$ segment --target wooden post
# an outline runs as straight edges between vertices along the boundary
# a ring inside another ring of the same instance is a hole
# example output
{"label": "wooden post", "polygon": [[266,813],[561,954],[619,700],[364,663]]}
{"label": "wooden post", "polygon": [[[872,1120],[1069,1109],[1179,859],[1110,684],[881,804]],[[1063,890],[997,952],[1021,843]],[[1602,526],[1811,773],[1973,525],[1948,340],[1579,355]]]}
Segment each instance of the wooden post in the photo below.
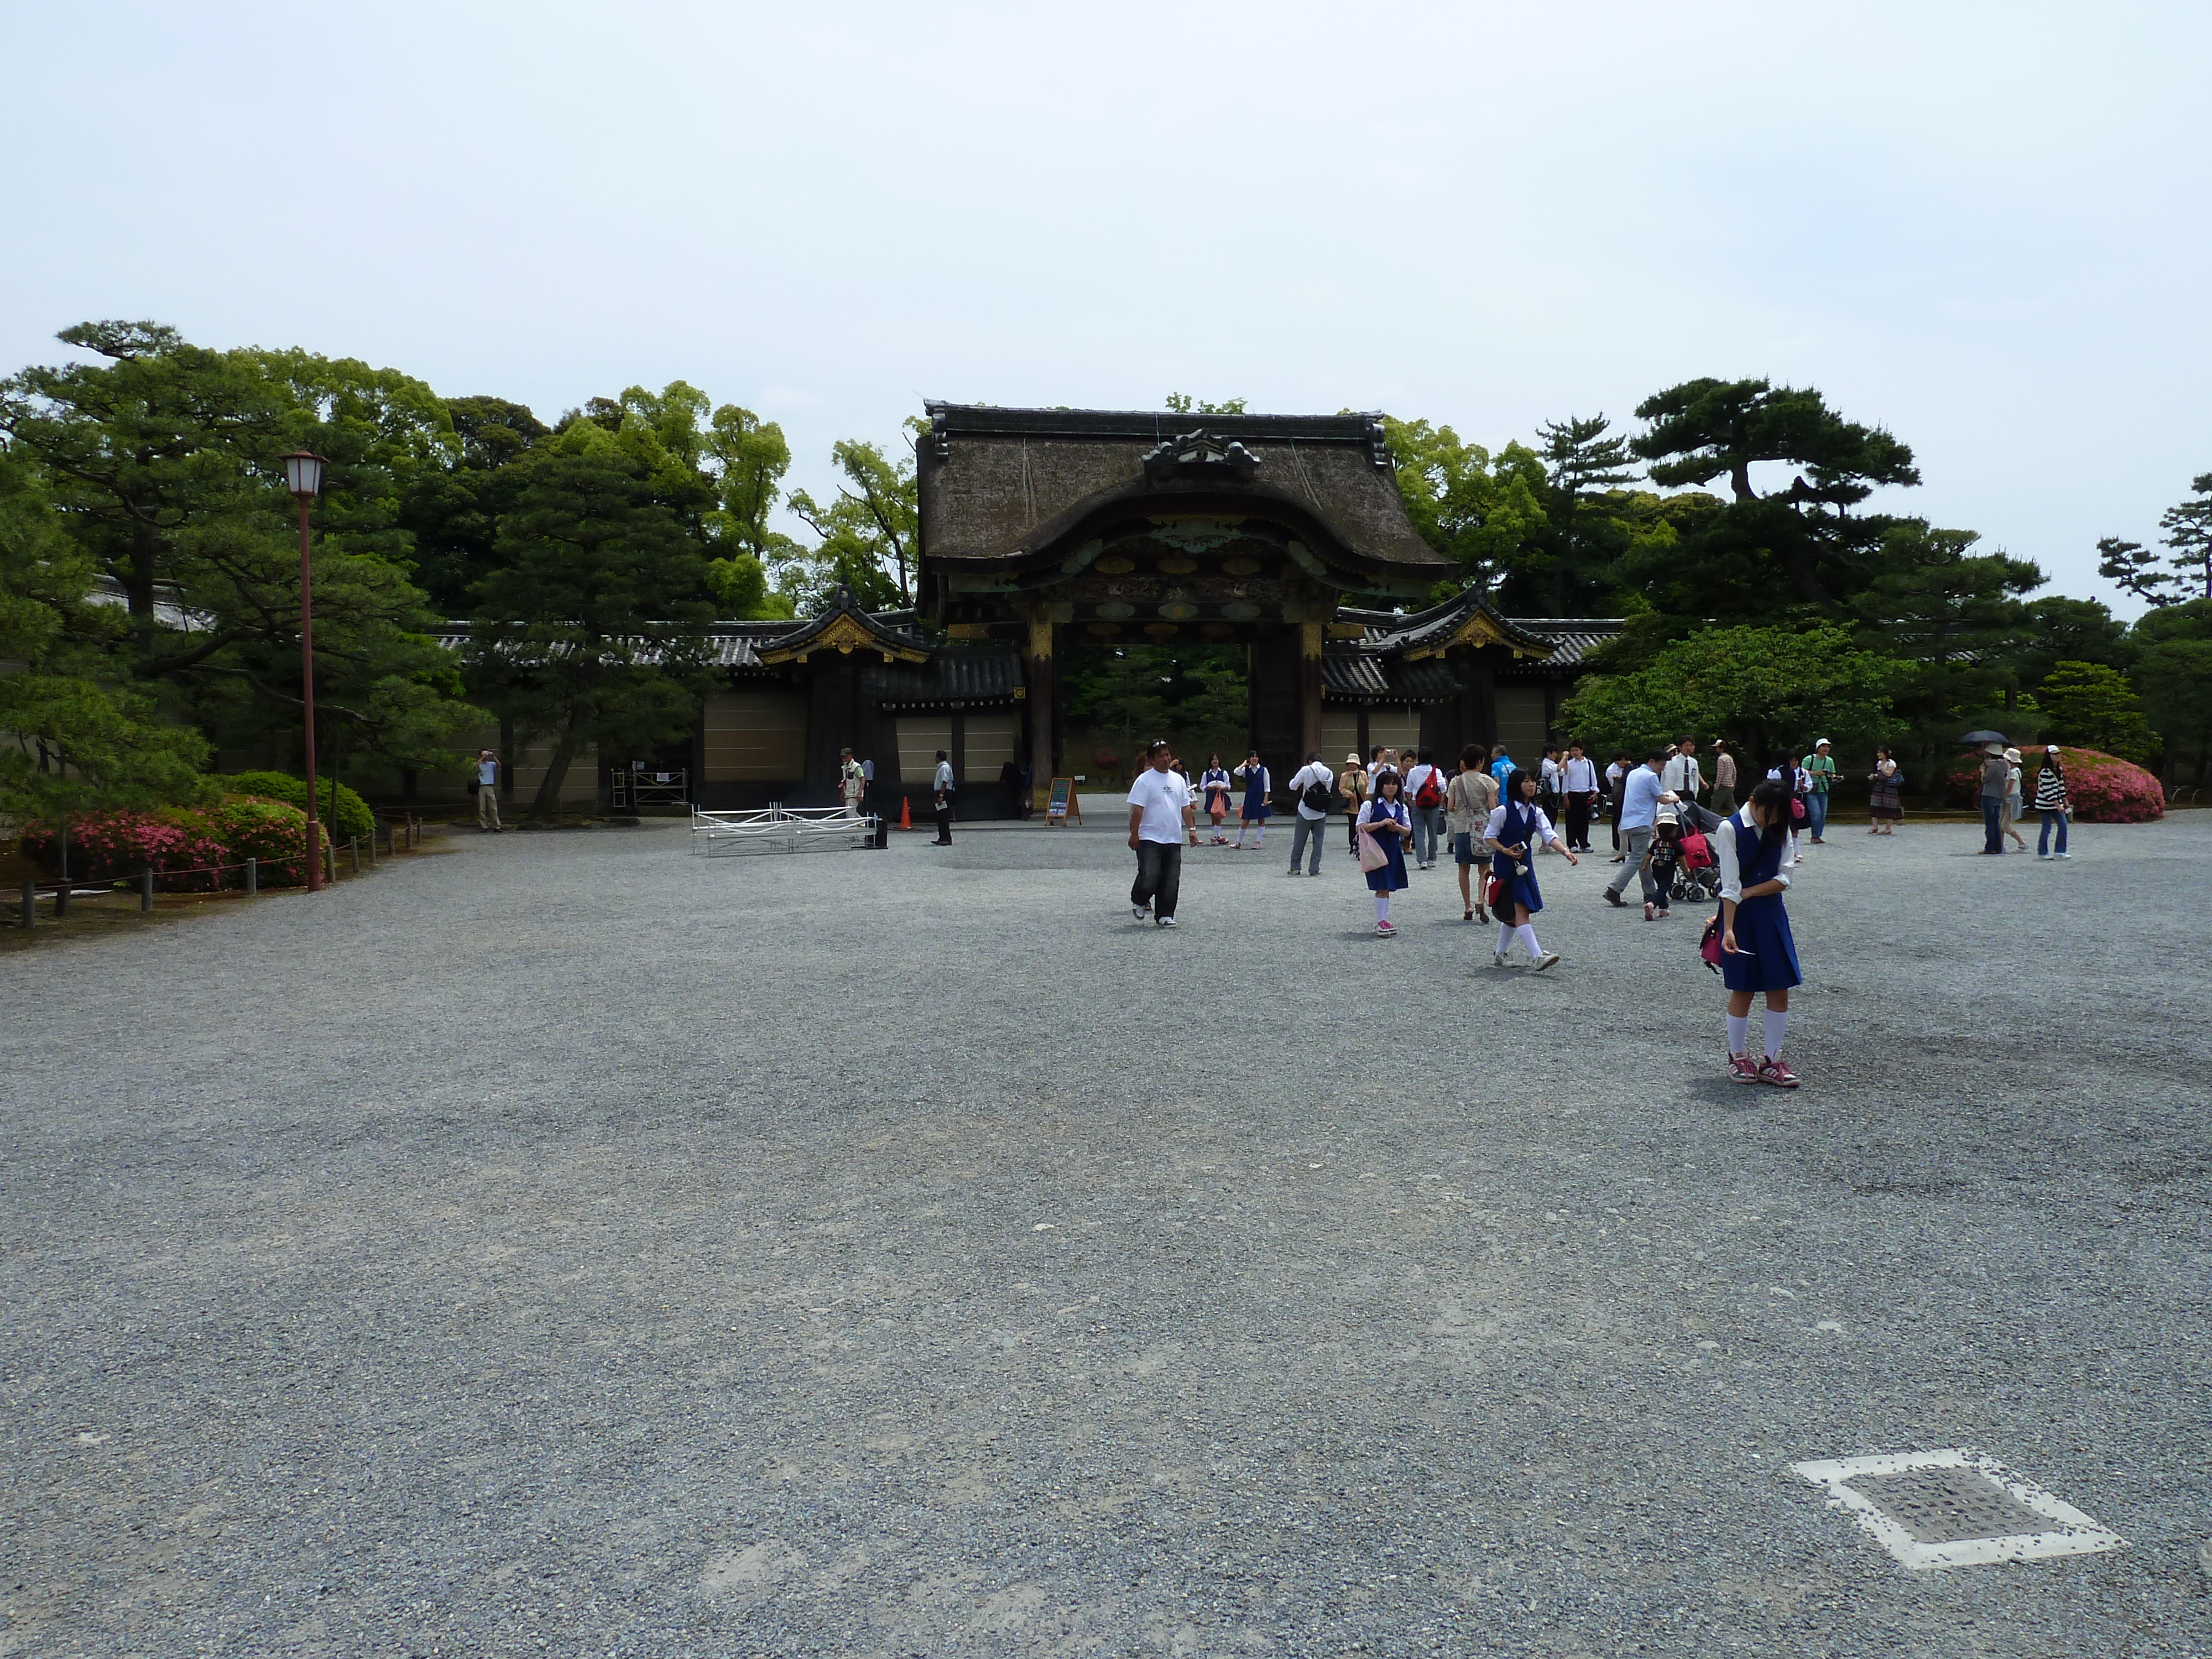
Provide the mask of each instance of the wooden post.
{"label": "wooden post", "polygon": [[250,857],[246,860],[245,872],[245,890],[248,896],[258,896],[258,858]]}
{"label": "wooden post", "polygon": [[358,837],[350,837],[349,844],[351,873],[357,877],[361,872],[360,846]]}
{"label": "wooden post", "polygon": [[20,896],[21,907],[18,926],[28,930],[35,926],[36,884],[33,881],[26,880],[21,884]]}
{"label": "wooden post", "polygon": [[1322,652],[1327,624],[1319,619],[1304,621],[1300,625],[1301,642],[1299,682],[1301,744],[1297,760],[1303,767],[1307,756],[1321,749],[1322,684]]}
{"label": "wooden post", "polygon": [[150,913],[154,908],[155,874],[150,866],[142,872],[140,884],[140,910],[142,914]]}
{"label": "wooden post", "polygon": [[1054,765],[1056,704],[1053,625],[1049,619],[1031,619],[1029,627],[1029,641],[1024,664],[1030,728],[1031,806],[1040,811],[1048,805]]}

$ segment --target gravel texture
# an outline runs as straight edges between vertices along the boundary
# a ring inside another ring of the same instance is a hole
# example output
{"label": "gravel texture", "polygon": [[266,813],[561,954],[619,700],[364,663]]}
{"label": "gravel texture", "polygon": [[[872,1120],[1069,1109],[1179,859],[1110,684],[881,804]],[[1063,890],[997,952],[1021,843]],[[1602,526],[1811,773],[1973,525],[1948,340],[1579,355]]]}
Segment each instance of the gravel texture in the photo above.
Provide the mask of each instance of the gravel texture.
{"label": "gravel texture", "polygon": [[[1417,874],[1396,941],[1377,939],[1353,862],[1333,844],[1321,880],[1285,878],[1288,844],[1190,854],[1178,932],[1128,920],[1129,855],[1110,830],[962,831],[954,848],[699,860],[679,827],[475,838],[338,888],[0,963],[6,1142],[3,1654],[1180,1655],[2179,1655],[2210,1652],[2208,1343],[2208,812],[2147,826],[2081,828],[2069,863],[1973,857],[1978,826],[1913,826],[1884,842],[1839,823],[1790,901],[1808,976],[1788,1049],[1807,1085],[1795,1094],[1722,1081],[1719,988],[1693,954],[1699,919],[1601,907],[1605,864],[1544,860],[1550,975],[1491,967],[1492,930],[1462,926],[1448,869]],[[1956,1446],[1994,1455],[2128,1538],[2124,1551],[2049,1563],[1905,1574],[1790,1462]]]}

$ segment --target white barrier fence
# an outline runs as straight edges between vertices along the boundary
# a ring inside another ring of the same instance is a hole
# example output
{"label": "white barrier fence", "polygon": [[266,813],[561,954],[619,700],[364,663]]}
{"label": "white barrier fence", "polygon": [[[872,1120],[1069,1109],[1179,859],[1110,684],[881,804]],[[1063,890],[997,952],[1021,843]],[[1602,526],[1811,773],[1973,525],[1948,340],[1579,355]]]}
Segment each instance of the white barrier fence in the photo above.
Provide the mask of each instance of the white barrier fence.
{"label": "white barrier fence", "polygon": [[872,844],[877,823],[872,815],[854,813],[842,807],[788,809],[772,802],[763,810],[741,811],[692,811],[692,850],[708,855],[748,852],[797,852],[818,849],[859,849]]}

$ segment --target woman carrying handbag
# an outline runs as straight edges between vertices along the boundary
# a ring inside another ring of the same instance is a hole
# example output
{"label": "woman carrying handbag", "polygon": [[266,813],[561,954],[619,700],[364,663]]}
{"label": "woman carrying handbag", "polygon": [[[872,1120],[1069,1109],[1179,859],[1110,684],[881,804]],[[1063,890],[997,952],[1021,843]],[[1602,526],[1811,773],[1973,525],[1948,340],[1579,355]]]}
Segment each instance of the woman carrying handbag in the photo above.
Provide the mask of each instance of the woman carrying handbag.
{"label": "woman carrying handbag", "polygon": [[1407,887],[1404,844],[1413,833],[1411,814],[1401,798],[1403,785],[1396,771],[1387,771],[1376,777],[1374,796],[1361,810],[1358,822],[1360,864],[1375,898],[1376,934],[1393,939],[1398,933],[1389,916],[1390,894]]}

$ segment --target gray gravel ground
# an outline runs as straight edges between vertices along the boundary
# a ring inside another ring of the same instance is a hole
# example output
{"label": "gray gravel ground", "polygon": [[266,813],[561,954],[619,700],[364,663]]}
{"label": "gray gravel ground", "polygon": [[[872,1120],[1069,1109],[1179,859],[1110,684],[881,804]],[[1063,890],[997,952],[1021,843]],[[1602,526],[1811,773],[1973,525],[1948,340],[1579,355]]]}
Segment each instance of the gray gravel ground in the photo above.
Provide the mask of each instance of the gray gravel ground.
{"label": "gray gravel ground", "polygon": [[[1977,828],[1918,825],[1885,842],[1840,824],[1790,901],[1809,976],[1789,1048],[1807,1084],[1795,1095],[1721,1081],[1719,998],[1684,913],[1663,927],[1597,902],[1606,866],[1544,861],[1552,975],[1496,970],[1436,871],[1401,902],[1403,938],[1378,941],[1351,860],[1332,849],[1321,881],[1286,880],[1287,848],[1193,855],[1178,933],[1129,921],[1127,852],[1103,830],[963,831],[955,848],[699,861],[677,828],[473,838],[314,900],[289,896],[134,936],[4,963],[6,1516],[0,1654],[2187,1655],[2212,1650],[2197,1545],[2212,1528],[2208,1475],[2208,813],[2080,832],[2070,863],[1974,858]],[[2122,1552],[1909,1575],[1786,1466],[1797,1460],[1966,1445],[1996,1456],[2126,1536]]]}

